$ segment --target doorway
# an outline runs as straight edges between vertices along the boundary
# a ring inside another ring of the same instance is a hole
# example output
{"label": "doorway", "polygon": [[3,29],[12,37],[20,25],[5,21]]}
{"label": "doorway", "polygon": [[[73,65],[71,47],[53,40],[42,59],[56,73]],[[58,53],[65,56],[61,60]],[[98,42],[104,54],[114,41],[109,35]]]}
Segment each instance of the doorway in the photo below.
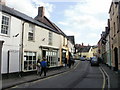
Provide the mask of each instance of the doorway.
{"label": "doorway", "polygon": [[114,55],[115,65],[115,69],[113,70],[117,71],[118,69],[118,49],[116,47],[114,50]]}
{"label": "doorway", "polygon": [[46,57],[46,50],[42,50],[42,57]]}

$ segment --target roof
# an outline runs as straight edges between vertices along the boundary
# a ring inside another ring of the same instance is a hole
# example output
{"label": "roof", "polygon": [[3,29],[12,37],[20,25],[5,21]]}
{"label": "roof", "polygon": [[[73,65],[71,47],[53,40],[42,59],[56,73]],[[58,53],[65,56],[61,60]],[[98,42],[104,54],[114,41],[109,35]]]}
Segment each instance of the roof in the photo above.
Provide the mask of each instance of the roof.
{"label": "roof", "polygon": [[84,46],[83,48],[79,48],[78,52],[89,52],[89,51],[92,46]]}
{"label": "roof", "polygon": [[41,27],[43,27],[50,30],[51,31],[55,32],[56,33],[61,34],[59,32],[48,26],[34,19],[33,18],[26,15],[16,10],[6,6],[2,5],[0,5],[0,11],[2,11],[3,12],[11,15],[18,18],[28,22],[32,23]]}
{"label": "roof", "polygon": [[56,29],[57,30],[64,36],[67,37],[65,33],[58,27],[53,23],[52,23]]}
{"label": "roof", "polygon": [[67,37],[65,33],[57,26],[52,22],[45,16],[44,17],[36,16],[35,19],[40,22],[41,22],[50,27],[61,34],[62,35],[66,37]]}

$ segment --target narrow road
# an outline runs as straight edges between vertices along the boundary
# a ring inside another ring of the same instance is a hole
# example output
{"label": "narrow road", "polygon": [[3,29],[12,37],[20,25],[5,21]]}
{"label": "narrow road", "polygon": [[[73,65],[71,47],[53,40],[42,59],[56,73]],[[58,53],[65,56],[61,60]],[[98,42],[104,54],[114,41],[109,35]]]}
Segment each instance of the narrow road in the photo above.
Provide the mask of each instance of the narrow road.
{"label": "narrow road", "polygon": [[33,82],[27,83],[22,84],[15,87],[13,88],[102,88],[103,84],[103,77],[101,72],[99,68],[100,67],[94,66],[91,67],[90,63],[87,61],[80,61],[80,62],[75,68],[68,72],[64,73],[62,73],[58,75],[53,76],[39,80]]}

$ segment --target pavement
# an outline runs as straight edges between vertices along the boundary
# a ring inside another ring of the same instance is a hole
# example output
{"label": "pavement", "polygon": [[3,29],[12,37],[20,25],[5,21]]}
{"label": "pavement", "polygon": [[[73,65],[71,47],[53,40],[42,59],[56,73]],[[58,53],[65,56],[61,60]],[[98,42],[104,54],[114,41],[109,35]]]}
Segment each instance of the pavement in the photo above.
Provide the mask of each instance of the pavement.
{"label": "pavement", "polygon": [[104,64],[100,64],[101,67],[105,70],[108,75],[110,79],[110,88],[120,88],[120,73],[118,71],[114,71],[108,67],[108,66]]}
{"label": "pavement", "polygon": [[52,69],[48,70],[46,76],[43,76],[44,73],[43,72],[42,76],[40,76],[36,74],[32,74],[20,77],[11,78],[3,79],[2,80],[2,89],[9,89],[10,87],[14,87],[14,86],[29,82],[35,81],[41,79],[56,75],[70,70],[76,66],[78,62],[74,64],[75,65],[70,67],[72,68],[64,67],[64,66],[60,68],[54,69]]}

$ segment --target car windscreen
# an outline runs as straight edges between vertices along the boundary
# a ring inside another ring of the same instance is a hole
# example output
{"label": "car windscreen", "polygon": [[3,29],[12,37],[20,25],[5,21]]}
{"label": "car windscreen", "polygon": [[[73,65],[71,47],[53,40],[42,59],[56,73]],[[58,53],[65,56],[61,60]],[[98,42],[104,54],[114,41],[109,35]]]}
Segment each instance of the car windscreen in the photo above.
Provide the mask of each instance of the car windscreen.
{"label": "car windscreen", "polygon": [[97,61],[97,58],[92,58],[92,61]]}

